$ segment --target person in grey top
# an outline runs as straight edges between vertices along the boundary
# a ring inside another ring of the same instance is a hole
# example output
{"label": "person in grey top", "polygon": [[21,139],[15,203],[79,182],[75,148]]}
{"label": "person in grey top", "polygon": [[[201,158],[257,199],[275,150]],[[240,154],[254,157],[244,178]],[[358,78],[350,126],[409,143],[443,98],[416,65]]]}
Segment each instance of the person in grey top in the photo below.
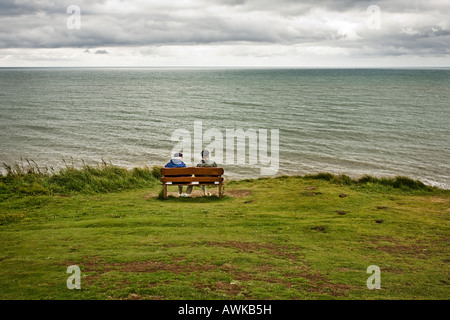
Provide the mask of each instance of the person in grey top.
{"label": "person in grey top", "polygon": [[202,158],[201,162],[197,164],[197,167],[217,167],[217,165],[215,161],[209,159],[209,151],[207,150],[203,150],[201,153]]}
{"label": "person in grey top", "polygon": [[[201,162],[197,164],[197,167],[217,167],[217,165],[215,161],[209,159],[209,151],[207,150],[203,150],[201,153],[202,158]],[[193,186],[191,185],[187,187],[186,192],[184,196],[188,198],[191,193],[193,188]],[[201,187],[203,191],[205,196],[208,195],[210,195],[210,193],[207,193],[206,187],[207,186],[203,185]]]}

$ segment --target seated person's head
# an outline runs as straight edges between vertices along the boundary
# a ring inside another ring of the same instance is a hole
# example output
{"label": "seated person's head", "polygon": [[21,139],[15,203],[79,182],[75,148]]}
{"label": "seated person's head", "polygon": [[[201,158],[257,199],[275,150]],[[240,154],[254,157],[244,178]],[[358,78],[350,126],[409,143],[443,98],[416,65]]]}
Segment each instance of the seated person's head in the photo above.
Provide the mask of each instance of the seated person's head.
{"label": "seated person's head", "polygon": [[209,158],[209,151],[207,150],[203,150],[201,153],[202,158],[205,159]]}
{"label": "seated person's head", "polygon": [[183,158],[183,154],[181,153],[175,153],[174,156],[175,160],[176,159],[182,160]]}

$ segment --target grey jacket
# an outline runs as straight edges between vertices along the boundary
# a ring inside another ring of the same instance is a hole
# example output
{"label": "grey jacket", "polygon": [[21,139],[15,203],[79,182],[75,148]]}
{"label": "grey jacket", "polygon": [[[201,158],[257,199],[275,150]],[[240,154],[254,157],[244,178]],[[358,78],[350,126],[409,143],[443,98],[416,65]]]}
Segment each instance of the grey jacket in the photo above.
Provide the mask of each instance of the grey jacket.
{"label": "grey jacket", "polygon": [[202,159],[200,164],[199,162],[197,165],[197,167],[217,167],[217,165],[214,161],[207,159]]}

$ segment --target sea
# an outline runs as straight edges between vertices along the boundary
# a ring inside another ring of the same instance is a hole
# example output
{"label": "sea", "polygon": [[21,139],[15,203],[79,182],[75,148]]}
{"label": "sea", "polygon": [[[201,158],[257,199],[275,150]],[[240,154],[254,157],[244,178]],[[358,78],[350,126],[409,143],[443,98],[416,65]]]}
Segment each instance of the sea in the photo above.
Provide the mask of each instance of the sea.
{"label": "sea", "polygon": [[[250,161],[250,156],[264,147],[263,132],[267,134],[267,152],[275,169],[270,175],[303,175],[324,172],[347,175],[353,178],[369,175],[380,177],[407,176],[433,186],[450,189],[450,68],[360,68],[356,69],[260,68],[0,68],[0,164],[4,174],[7,166],[30,163],[55,170],[66,166],[99,165],[104,162],[127,168],[158,165],[163,167],[177,150],[191,155],[185,162],[195,166],[199,151],[215,142],[210,157],[225,169],[225,176],[230,179],[257,178],[263,176],[261,168],[269,165],[267,161]],[[249,135],[243,140],[244,148],[238,149],[238,139],[226,149],[228,132],[254,133],[258,136],[257,144]],[[220,157],[220,145],[224,154],[235,149],[235,156],[244,149],[247,158],[244,162]],[[210,135],[206,132],[222,136],[222,140]],[[200,125],[201,135],[194,132]]]}

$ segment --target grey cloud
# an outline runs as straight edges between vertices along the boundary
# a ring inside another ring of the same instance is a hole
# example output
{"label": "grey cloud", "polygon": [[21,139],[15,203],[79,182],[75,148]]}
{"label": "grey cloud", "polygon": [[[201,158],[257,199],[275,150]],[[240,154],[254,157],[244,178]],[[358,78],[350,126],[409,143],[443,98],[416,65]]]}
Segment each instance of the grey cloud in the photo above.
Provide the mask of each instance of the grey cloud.
{"label": "grey cloud", "polygon": [[66,8],[71,4],[75,1],[61,0],[63,1],[54,0],[40,1],[24,0],[20,1],[8,0],[3,0],[0,3],[0,16],[26,16],[43,13],[49,14],[65,12]]}
{"label": "grey cloud", "polygon": [[[401,22],[383,20],[383,29],[379,31],[366,30],[365,21],[365,11],[372,1],[328,0],[307,1],[285,0],[217,0],[213,1],[201,0],[186,2],[176,7],[172,2],[148,3],[136,10],[121,10],[106,6],[106,1],[76,1],[82,10],[80,30],[70,30],[65,26],[68,15],[65,9],[75,1],[46,0],[42,1],[1,2],[0,7],[0,48],[50,48],[73,47],[86,48],[112,46],[144,46],[210,44],[268,43],[285,45],[302,43],[316,45],[324,45],[359,49],[370,54],[377,52],[384,54],[414,53],[418,52],[440,54],[448,54],[449,26],[449,19],[445,12],[450,6],[446,1],[376,1],[383,14],[383,19],[393,13],[413,13],[425,19],[420,24],[408,18],[407,22],[414,27],[414,32],[406,33]],[[353,17],[361,24],[355,29],[354,39],[338,28],[327,22],[341,15]],[[321,10],[319,14],[313,10]],[[133,3],[129,1],[121,4]]]}

